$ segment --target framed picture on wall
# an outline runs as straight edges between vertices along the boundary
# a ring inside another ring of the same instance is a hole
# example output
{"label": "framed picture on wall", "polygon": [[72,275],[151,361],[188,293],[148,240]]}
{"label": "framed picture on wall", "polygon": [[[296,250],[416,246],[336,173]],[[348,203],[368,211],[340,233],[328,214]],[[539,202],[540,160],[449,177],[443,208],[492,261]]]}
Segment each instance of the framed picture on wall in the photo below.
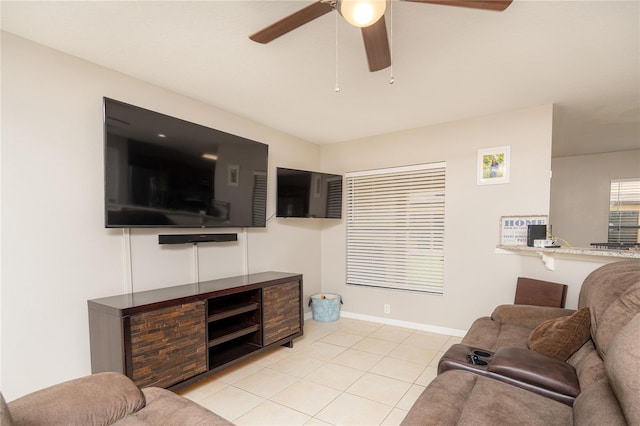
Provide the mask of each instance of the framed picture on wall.
{"label": "framed picture on wall", "polygon": [[239,165],[228,165],[228,185],[231,186],[237,187],[239,183]]}
{"label": "framed picture on wall", "polygon": [[510,169],[510,145],[501,147],[482,149],[478,150],[477,163],[477,185],[501,184],[509,183]]}

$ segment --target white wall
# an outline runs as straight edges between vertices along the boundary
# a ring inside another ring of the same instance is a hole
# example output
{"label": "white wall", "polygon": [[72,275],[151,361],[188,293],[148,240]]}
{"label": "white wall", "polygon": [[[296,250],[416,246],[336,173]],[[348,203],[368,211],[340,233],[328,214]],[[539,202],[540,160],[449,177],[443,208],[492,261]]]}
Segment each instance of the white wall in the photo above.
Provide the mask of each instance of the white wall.
{"label": "white wall", "polygon": [[[0,388],[8,401],[44,386],[90,373],[87,300],[125,292],[127,288],[126,240],[122,230],[104,228],[103,201],[104,196],[102,98],[106,96],[270,144],[268,215],[275,213],[275,166],[320,169],[320,150],[317,146],[166,90],[2,32],[1,66],[2,100],[2,199],[1,224],[2,234],[1,365]],[[242,274],[245,268],[243,260],[248,253],[248,272],[271,270],[304,273],[305,297],[320,290],[320,224],[312,222],[287,222],[272,218],[265,229],[247,229],[246,240],[241,231],[239,242],[199,246],[199,275],[202,280]],[[134,230],[130,234],[132,285],[135,291],[191,282],[194,277],[194,251],[192,246],[159,246],[157,234],[175,232],[169,229]]]}
{"label": "white wall", "polygon": [[[322,146],[322,171],[337,173],[420,163],[446,161],[445,286],[443,295],[436,295],[345,285],[345,221],[324,230],[322,237],[322,290],[343,294],[345,312],[416,323],[456,330],[466,330],[475,318],[489,314],[497,304],[514,302],[515,280],[519,273],[520,259],[515,256],[501,256],[494,253],[498,238],[500,216],[508,215],[526,215],[547,214],[549,208],[551,140],[553,107],[548,105],[528,109],[411,130],[351,142]],[[505,146],[511,146],[511,176],[509,184],[478,186],[476,182],[477,149]],[[383,315],[384,303],[391,304],[391,314]]]}

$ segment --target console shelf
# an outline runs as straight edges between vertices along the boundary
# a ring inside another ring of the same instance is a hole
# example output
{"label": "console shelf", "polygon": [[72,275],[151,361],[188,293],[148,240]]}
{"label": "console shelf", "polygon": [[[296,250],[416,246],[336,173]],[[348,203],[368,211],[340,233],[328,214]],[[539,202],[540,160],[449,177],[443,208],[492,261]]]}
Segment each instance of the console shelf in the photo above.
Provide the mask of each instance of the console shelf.
{"label": "console shelf", "polygon": [[293,339],[303,334],[302,275],[277,272],[266,272],[130,294],[126,294],[88,301],[92,373],[111,371],[127,374],[139,387],[156,386],[176,390],[202,379],[222,369],[276,346],[285,345],[292,346]]}
{"label": "console shelf", "polygon": [[244,359],[259,351],[261,347],[257,345],[246,342],[242,342],[241,344],[225,345],[224,344],[218,347],[215,352],[209,355],[209,366],[212,371],[217,371],[223,368],[231,362]]}
{"label": "console shelf", "polygon": [[258,310],[260,304],[256,302],[255,303],[245,304],[240,304],[234,307],[230,307],[227,309],[221,309],[217,311],[212,312],[212,309],[209,310],[208,319],[209,322],[217,321],[225,318],[241,314],[247,312]]}
{"label": "console shelf", "polygon": [[260,330],[260,324],[242,323],[225,329],[217,332],[219,333],[211,333],[209,337],[208,346],[211,347],[216,346],[229,341],[249,334]]}

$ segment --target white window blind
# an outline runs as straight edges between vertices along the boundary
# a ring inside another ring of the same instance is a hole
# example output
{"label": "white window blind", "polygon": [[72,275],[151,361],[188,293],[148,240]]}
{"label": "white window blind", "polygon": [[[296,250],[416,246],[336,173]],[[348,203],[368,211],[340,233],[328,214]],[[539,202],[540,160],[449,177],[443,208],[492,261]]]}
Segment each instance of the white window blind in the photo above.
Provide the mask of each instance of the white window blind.
{"label": "white window blind", "polygon": [[610,189],[610,205],[608,231],[608,244],[635,244],[640,243],[640,178],[633,178],[631,179],[612,179]]}
{"label": "white window blind", "polygon": [[347,199],[346,223],[347,235],[347,284],[382,287],[439,293],[443,293],[444,270],[445,180],[446,162],[351,173],[346,173]]}

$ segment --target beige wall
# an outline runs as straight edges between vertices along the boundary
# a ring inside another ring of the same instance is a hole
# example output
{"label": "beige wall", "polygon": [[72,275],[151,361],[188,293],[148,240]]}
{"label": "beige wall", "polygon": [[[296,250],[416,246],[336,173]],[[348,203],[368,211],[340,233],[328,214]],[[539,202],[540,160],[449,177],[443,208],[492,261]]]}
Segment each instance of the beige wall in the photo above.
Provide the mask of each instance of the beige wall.
{"label": "beige wall", "polygon": [[576,247],[589,247],[592,242],[607,242],[607,233],[610,189],[610,183],[612,179],[640,177],[640,150],[556,158],[552,160],[553,175],[551,189],[550,223],[552,224],[554,234]]}
{"label": "beige wall", "polygon": [[[104,229],[103,208],[104,195],[102,97],[106,96],[270,144],[268,194],[275,194],[275,167],[280,166],[316,170],[320,168],[320,150],[318,146],[147,83],[52,50],[6,33],[2,33],[1,59],[2,115],[2,178],[1,365],[0,388],[8,400],[45,386],[90,373],[87,299],[127,292],[129,277],[134,291],[192,282],[195,275],[193,246],[159,246],[157,234],[187,232],[191,230],[132,229],[128,238],[120,229]],[[269,270],[304,273],[305,296],[320,291],[320,224],[308,221],[288,223],[273,218],[266,228],[242,230],[235,229],[215,230],[210,232],[240,232],[240,242],[199,246],[199,276],[203,280]],[[275,214],[275,198],[269,196],[267,215]]]}
{"label": "beige wall", "polygon": [[[443,296],[344,286],[344,221],[270,218],[266,228],[223,231],[239,233],[239,242],[199,246],[199,278],[206,279],[269,270],[303,273],[306,296],[321,291],[343,293],[346,312],[393,321],[413,322],[452,331],[466,329],[474,318],[490,313],[496,304],[512,302],[517,274],[532,272],[551,280],[559,275],[542,271],[539,259],[495,254],[499,219],[503,215],[545,214],[548,210],[552,109],[549,105],[321,147],[150,84],[2,32],[1,67],[2,106],[1,209],[2,262],[0,289],[0,388],[8,400],[37,389],[90,372],[86,299],[189,282],[194,278],[194,249],[190,246],[159,246],[156,235],[175,231],[136,229],[127,232],[103,228],[103,163],[102,96],[106,96],[270,144],[267,216],[275,214],[275,167],[286,167],[335,173],[436,161],[447,161],[447,200],[445,292]],[[511,145],[511,184],[476,186],[477,149]],[[566,266],[559,282],[572,275],[573,265]],[[580,265],[576,268],[581,278],[591,266]],[[382,309],[384,303],[391,304],[391,314],[384,316]]]}
{"label": "beige wall", "polygon": [[[489,314],[498,303],[512,303],[520,261],[518,257],[495,254],[501,216],[547,214],[549,205],[549,185],[552,119],[552,105],[533,108],[406,131],[322,147],[322,165],[324,172],[339,173],[403,165],[443,161],[447,162],[445,245],[445,280],[444,295],[436,295],[345,285],[345,221],[326,227],[322,234],[322,290],[343,294],[345,312],[415,323],[455,330],[466,330],[475,318]],[[477,149],[505,146],[511,146],[511,178],[509,184],[478,186],[476,182]],[[383,315],[384,303],[391,305],[391,314]]]}

